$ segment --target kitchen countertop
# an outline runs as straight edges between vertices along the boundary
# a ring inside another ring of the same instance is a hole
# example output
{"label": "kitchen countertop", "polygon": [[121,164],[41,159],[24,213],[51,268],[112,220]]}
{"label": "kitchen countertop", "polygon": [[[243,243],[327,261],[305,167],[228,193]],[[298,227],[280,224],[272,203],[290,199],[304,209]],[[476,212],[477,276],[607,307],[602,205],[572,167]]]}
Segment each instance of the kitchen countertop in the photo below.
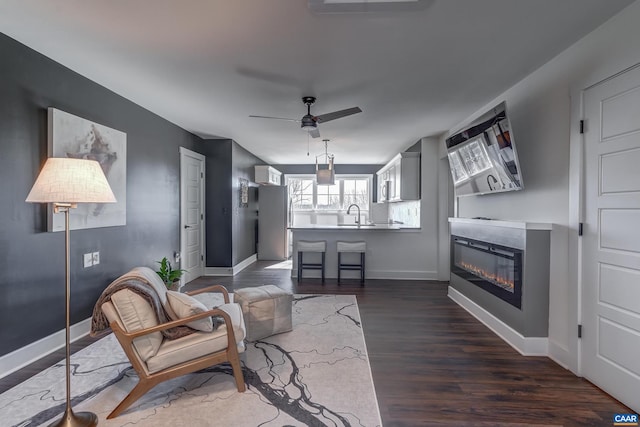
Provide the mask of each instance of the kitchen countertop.
{"label": "kitchen countertop", "polygon": [[344,225],[317,225],[295,226],[289,227],[289,229],[294,231],[298,230],[317,231],[323,230],[324,231],[395,231],[418,232],[421,230],[420,228],[408,227],[396,224],[372,224],[359,226],[355,224],[346,224]]}
{"label": "kitchen countertop", "polygon": [[553,230],[553,223],[538,223],[521,221],[505,220],[498,220],[486,218],[467,218],[451,217],[447,220],[451,223],[456,223],[471,224],[492,226],[499,227],[515,228],[529,230]]}

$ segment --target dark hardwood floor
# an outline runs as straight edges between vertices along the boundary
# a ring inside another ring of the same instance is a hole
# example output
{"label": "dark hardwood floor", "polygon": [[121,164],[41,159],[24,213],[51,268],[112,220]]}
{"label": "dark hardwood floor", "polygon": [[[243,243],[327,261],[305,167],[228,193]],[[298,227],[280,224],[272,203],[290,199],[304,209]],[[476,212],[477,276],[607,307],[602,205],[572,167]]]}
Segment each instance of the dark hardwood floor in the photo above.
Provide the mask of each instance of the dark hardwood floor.
{"label": "dark hardwood floor", "polygon": [[[304,279],[299,283],[289,277],[290,270],[277,268],[277,263],[257,262],[234,277],[202,277],[188,284],[186,290],[195,289],[216,283],[225,285],[230,290],[267,284],[273,284],[297,293],[353,294],[357,296],[383,426],[613,426],[613,414],[633,412],[587,381],[576,376],[545,357],[524,357],[447,297],[447,284],[439,282],[367,280],[363,288],[357,281],[345,282],[339,287],[333,279],[323,285],[317,279]],[[64,358],[64,351],[59,351],[11,375],[0,380],[0,393]],[[74,352],[94,341],[87,336],[72,345]]]}

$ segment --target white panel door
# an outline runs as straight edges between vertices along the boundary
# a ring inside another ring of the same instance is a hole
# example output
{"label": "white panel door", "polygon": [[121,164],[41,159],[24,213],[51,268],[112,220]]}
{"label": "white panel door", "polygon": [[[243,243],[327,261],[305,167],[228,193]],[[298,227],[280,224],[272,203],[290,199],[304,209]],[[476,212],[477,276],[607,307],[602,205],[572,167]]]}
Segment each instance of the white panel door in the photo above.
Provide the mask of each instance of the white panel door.
{"label": "white panel door", "polygon": [[636,411],[640,411],[640,66],[587,89],[584,94],[585,143],[585,222],[583,241],[583,286],[582,313],[583,323],[582,356],[582,372],[585,377]]}
{"label": "white panel door", "polygon": [[180,199],[181,207],[181,245],[182,261],[180,267],[186,271],[183,276],[182,285],[204,274],[204,182],[205,160],[204,156],[181,147],[180,151],[181,167],[181,195]]}

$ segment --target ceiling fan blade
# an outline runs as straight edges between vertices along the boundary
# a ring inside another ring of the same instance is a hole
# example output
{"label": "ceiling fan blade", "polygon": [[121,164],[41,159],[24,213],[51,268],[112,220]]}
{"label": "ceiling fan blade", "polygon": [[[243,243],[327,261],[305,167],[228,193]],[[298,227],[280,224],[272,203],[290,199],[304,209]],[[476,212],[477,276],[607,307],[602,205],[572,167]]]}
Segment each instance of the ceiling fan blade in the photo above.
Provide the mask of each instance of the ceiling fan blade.
{"label": "ceiling fan blade", "polygon": [[362,110],[358,107],[350,108],[320,115],[315,117],[317,123],[322,123],[344,117],[348,116],[362,112]]}
{"label": "ceiling fan blade", "polygon": [[290,121],[296,122],[300,122],[301,121],[297,119],[285,118],[277,117],[265,116],[253,115],[249,115],[249,117],[254,118],[255,118],[274,119]]}
{"label": "ceiling fan blade", "polygon": [[320,133],[318,128],[316,126],[316,128],[308,132],[314,138],[318,138],[320,137]]}

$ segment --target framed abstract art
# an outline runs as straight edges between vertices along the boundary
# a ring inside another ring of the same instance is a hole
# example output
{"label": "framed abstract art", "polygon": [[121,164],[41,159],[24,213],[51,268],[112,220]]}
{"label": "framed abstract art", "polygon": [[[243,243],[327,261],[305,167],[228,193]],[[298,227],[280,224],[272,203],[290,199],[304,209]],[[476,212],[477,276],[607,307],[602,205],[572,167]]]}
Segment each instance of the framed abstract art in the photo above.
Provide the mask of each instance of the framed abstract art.
{"label": "framed abstract art", "polygon": [[[70,230],[126,225],[126,133],[98,124],[54,108],[49,107],[48,112],[48,151],[49,157],[66,157],[96,160],[100,165],[116,197],[117,203],[109,204],[80,204],[77,208],[70,211]],[[48,231],[64,231],[64,217],[60,215],[54,215],[51,207],[48,213]]]}

